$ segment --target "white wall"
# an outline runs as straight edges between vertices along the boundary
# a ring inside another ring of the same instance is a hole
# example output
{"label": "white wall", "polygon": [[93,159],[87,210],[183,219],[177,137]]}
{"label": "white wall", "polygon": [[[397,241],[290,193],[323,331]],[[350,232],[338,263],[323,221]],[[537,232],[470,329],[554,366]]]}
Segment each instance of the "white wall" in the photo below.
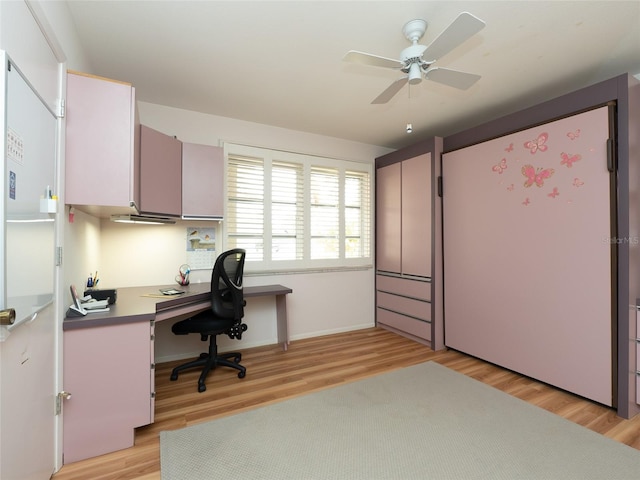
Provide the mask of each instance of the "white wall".
{"label": "white wall", "polygon": [[[374,270],[370,268],[332,272],[246,276],[244,285],[281,284],[294,289],[287,302],[290,334],[292,340],[374,326]],[[215,145],[222,141],[228,141],[370,163],[378,156],[388,153],[389,149],[332,138],[158,105],[139,102],[140,123],[186,142]],[[186,262],[186,231],[188,226],[214,226],[218,223],[204,222],[179,222],[175,225],[139,225],[117,224],[101,219],[100,256],[99,265],[91,266],[87,272],[78,272],[77,282],[84,282],[90,270],[100,270],[101,287],[108,287],[172,284],[179,265]],[[245,315],[249,329],[243,337],[242,343],[221,338],[221,350],[277,343],[274,298],[249,299]],[[203,350],[199,337],[175,339],[170,330],[170,322],[156,325],[156,361],[162,361],[190,356]],[[193,272],[190,279],[193,282],[209,282],[211,270]],[[222,227],[218,227],[217,239],[222,240]],[[219,240],[218,251],[224,251],[225,245]]]}
{"label": "white wall", "polygon": [[184,142],[217,145],[221,141],[323,156],[345,160],[373,163],[375,158],[392,151],[386,148],[313,134],[223,117],[142,102],[138,103],[141,124],[173,136]]}
{"label": "white wall", "polygon": [[[112,223],[76,211],[73,223],[69,222],[68,207],[65,211],[64,281],[82,288],[89,273],[99,270],[101,288],[166,284],[172,283],[178,268],[185,260],[185,228],[190,225],[211,225],[197,222],[180,223],[174,226],[126,225]],[[388,153],[389,149],[349,141],[153,104],[138,102],[141,123],[186,142],[217,145],[224,141],[294,151],[368,163],[372,163],[375,157]],[[293,339],[371,326],[374,322],[373,298],[374,292],[373,269],[344,272],[251,277],[245,280],[246,285],[278,283],[294,288],[294,294],[289,296],[290,332]],[[243,347],[276,343],[274,299],[253,299],[247,309],[247,319],[253,321],[243,341]],[[183,336],[177,343],[166,325],[157,328],[156,353],[158,360],[185,357],[202,348],[198,339],[186,340]],[[59,36],[66,52],[72,52],[67,68],[94,73],[67,31],[70,26],[61,20],[55,23],[66,33]],[[191,281],[209,282],[210,270],[192,273]],[[331,304],[338,311],[328,314],[323,311],[327,298],[335,299]],[[225,248],[220,241],[219,251]]]}
{"label": "white wall", "polygon": [[[10,1],[8,2],[0,2],[0,47],[5,50],[39,94],[54,112],[57,105],[58,96],[58,60],[52,54],[52,50],[44,37],[41,29],[49,25],[38,25],[24,1]],[[32,6],[37,7],[37,3]]]}
{"label": "white wall", "polygon": [[[103,218],[100,222],[99,240],[94,222],[80,222],[75,238],[86,239],[86,244],[77,250],[82,257],[88,257],[95,239],[100,245],[100,262],[86,271],[82,271],[73,281],[79,286],[84,285],[89,272],[99,270],[100,288],[135,286],[172,285],[180,265],[186,262],[186,240],[188,227],[212,226],[212,222],[179,222],[175,225],[137,225],[113,223]],[[283,274],[275,275],[245,275],[245,285],[282,284],[295,290],[287,299],[290,337],[296,339],[369,327],[374,324],[374,310],[373,303],[374,281],[372,268],[336,272]],[[275,299],[268,297],[248,299],[245,316],[249,329],[243,337],[242,344],[223,338],[220,343],[221,350],[272,344],[277,342]],[[171,321],[156,325],[156,361],[160,362],[191,356],[201,351],[203,347],[198,337],[180,337],[178,342],[170,332]],[[193,271],[190,276],[191,283],[209,283],[212,269]]]}

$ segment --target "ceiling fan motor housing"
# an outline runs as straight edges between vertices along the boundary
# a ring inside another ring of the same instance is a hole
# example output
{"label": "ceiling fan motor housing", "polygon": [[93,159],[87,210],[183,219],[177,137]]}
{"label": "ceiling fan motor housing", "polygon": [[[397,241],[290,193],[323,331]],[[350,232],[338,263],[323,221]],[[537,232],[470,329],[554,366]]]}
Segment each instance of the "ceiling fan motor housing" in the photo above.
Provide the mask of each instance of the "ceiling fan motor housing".
{"label": "ceiling fan motor housing", "polygon": [[422,37],[426,31],[427,27],[427,22],[422,19],[415,19],[406,23],[403,27],[402,31],[406,38],[414,44],[418,42]]}

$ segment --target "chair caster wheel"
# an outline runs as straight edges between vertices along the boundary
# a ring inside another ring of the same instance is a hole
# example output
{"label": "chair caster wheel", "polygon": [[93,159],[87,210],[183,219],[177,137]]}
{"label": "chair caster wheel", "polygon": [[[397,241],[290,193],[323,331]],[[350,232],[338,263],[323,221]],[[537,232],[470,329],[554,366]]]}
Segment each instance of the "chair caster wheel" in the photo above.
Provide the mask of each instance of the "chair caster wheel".
{"label": "chair caster wheel", "polygon": [[238,374],[238,378],[244,378],[246,374],[246,372],[240,371]]}
{"label": "chair caster wheel", "polygon": [[201,393],[205,391],[206,391],[206,385],[202,384],[199,384],[198,387],[198,392]]}
{"label": "chair caster wheel", "polygon": [[234,357],[234,362],[236,363],[240,363],[241,359],[241,355],[237,355],[239,356]]}
{"label": "chair caster wheel", "polygon": [[170,379],[172,381],[176,381],[178,379],[178,375],[176,374],[171,374]]}

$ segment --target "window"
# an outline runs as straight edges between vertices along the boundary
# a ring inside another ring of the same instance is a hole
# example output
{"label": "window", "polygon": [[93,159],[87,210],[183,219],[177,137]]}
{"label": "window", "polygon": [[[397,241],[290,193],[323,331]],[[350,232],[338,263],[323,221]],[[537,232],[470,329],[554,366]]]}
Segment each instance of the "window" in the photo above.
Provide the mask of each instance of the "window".
{"label": "window", "polygon": [[227,212],[224,224],[227,248],[239,247],[247,250],[246,269],[250,271],[274,271],[365,266],[371,266],[371,165],[359,163],[231,144],[225,144],[225,153],[227,160]]}
{"label": "window", "polygon": [[335,169],[329,169],[318,167],[311,167],[310,178],[310,228],[311,232],[310,259],[339,258],[340,252],[339,246],[340,228],[340,197],[339,172]]}

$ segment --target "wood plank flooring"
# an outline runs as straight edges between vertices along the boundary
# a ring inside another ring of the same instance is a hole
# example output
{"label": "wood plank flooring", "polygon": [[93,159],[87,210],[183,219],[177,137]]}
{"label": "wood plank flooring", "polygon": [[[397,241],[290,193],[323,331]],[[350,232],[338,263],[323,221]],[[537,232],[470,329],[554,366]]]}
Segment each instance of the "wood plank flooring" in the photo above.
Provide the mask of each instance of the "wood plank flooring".
{"label": "wood plank flooring", "polygon": [[66,465],[53,476],[53,480],[114,480],[119,479],[160,480],[159,431],[180,428],[276,402],[343,383],[364,378],[426,361],[432,360],[627,445],[640,450],[640,415],[628,420],[622,419],[611,409],[452,350],[432,351],[427,347],[380,328],[372,328],[363,330],[291,342],[288,352],[284,352],[276,345],[244,350],[242,363],[247,367],[247,376],[240,380],[232,369],[220,368],[209,375],[206,392],[197,393],[197,371],[183,373],[176,382],[169,382],[169,371],[181,361],[156,365],[156,396],[155,423],[137,430],[133,447],[106,455]]}

